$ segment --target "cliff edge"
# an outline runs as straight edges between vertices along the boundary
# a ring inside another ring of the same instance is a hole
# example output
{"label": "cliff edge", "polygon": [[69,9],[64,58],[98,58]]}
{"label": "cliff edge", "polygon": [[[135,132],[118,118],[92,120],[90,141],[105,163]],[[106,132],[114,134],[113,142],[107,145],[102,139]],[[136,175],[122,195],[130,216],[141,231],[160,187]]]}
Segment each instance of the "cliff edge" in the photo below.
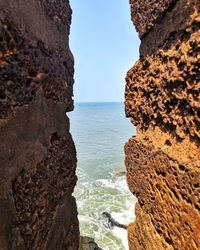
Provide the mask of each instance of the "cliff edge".
{"label": "cliff edge", "polygon": [[200,12],[200,5],[198,0],[160,0],[154,1],[130,0],[132,19],[141,39],[140,58],[128,72],[126,77],[125,106],[126,116],[131,118],[133,125],[137,126],[137,134],[128,141],[125,146],[125,160],[127,171],[127,182],[130,190],[138,199],[136,206],[136,220],[128,226],[129,246],[131,250],[159,250],[174,249],[185,250],[200,249],[200,115],[200,42]]}
{"label": "cliff edge", "polygon": [[25,1],[19,0],[0,0],[0,191],[0,249],[4,250],[11,249],[15,250],[40,249],[69,249],[73,250],[78,249],[79,235],[76,204],[72,194],[77,178],[75,173],[76,167],[76,153],[74,144],[69,131],[69,120],[64,112],[73,110],[73,87],[74,61],[68,45],[68,39],[71,20],[71,9],[68,1],[34,0]]}

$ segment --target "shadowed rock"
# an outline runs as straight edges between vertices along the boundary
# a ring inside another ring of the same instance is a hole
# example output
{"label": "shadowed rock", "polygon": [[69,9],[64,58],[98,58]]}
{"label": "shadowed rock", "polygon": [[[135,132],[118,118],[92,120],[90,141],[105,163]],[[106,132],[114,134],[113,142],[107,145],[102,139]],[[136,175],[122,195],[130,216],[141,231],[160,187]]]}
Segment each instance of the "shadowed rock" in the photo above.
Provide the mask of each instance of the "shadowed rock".
{"label": "shadowed rock", "polygon": [[72,194],[77,178],[75,173],[76,167],[76,152],[73,140],[69,132],[69,120],[65,113],[73,109],[73,82],[74,64],[73,57],[69,49],[68,42],[69,29],[71,21],[71,9],[68,1],[32,0],[28,1],[16,0],[0,1],[0,190],[0,250],[46,249],[59,250],[66,249],[73,250],[78,249],[79,233],[76,204]]}
{"label": "shadowed rock", "polygon": [[115,226],[120,228],[127,229],[127,225],[122,224],[118,222],[114,219],[112,218],[111,214],[107,212],[103,212],[102,215],[103,219],[105,220],[104,223],[105,226],[111,228],[109,227],[113,227]]}
{"label": "shadowed rock", "polygon": [[79,250],[104,250],[100,248],[98,246],[95,242],[93,238],[85,236],[81,236],[80,239]]}

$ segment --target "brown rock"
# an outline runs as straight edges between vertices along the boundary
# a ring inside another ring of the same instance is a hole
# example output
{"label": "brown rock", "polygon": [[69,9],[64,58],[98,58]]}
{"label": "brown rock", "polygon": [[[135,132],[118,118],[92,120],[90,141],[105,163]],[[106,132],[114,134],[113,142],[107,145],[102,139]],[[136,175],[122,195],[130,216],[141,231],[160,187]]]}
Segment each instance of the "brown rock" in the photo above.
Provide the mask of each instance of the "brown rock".
{"label": "brown rock", "polygon": [[131,117],[133,124],[144,130],[150,126],[160,125],[158,126],[172,131],[180,138],[184,138],[185,134],[189,134],[192,138],[200,139],[199,122],[199,111],[200,105],[199,84],[199,66],[200,60],[198,57],[200,34],[200,30],[194,31],[191,26],[192,35],[185,41],[178,40],[169,50],[160,50],[151,56],[147,56],[144,60],[139,60],[132,69],[128,72],[126,80],[127,80],[126,91],[125,95],[126,99],[126,113],[127,117]]}
{"label": "brown rock", "polygon": [[191,250],[200,248],[200,121],[199,117],[200,107],[200,84],[199,80],[200,66],[199,44],[200,40],[199,26],[200,22],[199,7],[199,2],[191,0],[177,1],[141,1],[131,1],[132,7],[132,18],[142,38],[140,52],[141,57],[127,74],[126,81],[125,106],[126,116],[131,118],[132,123],[138,127],[136,137],[131,138],[125,147],[127,175],[127,180],[130,191],[139,199],[136,207],[136,220],[128,226],[129,249],[156,249],[170,249]]}
{"label": "brown rock", "polygon": [[143,0],[129,0],[131,7],[131,16],[132,20],[135,25],[136,29],[138,32],[140,37],[142,37],[148,33],[151,28],[155,25],[155,23],[160,21],[166,13],[166,12],[170,10],[177,1],[178,0],[147,0],[149,1]]}
{"label": "brown rock", "polygon": [[[198,162],[193,162],[183,165],[177,161],[168,157],[165,153],[156,149],[149,143],[147,147],[136,139],[131,139],[126,145],[126,156],[127,180],[130,191],[138,197],[139,207],[136,211],[137,217],[134,228],[135,233],[129,232],[129,234],[135,234],[135,238],[131,247],[135,250],[134,245],[140,243],[134,243],[134,241],[139,242],[141,241],[144,246],[137,249],[155,249],[159,238],[162,247],[158,249],[196,249],[191,247],[194,243],[198,246],[200,243],[199,239],[200,221],[199,210],[200,212],[200,205],[199,201],[200,197],[199,187],[200,167]],[[130,226],[129,231],[132,231]]]}
{"label": "brown rock", "polygon": [[85,236],[81,236],[80,239],[79,250],[104,250],[100,248],[98,246],[95,242],[93,238]]}
{"label": "brown rock", "polygon": [[69,29],[71,20],[71,10],[68,1],[37,1],[33,0],[29,1],[13,0],[6,1],[0,0],[0,99],[0,186],[1,190],[0,197],[0,249],[53,249],[78,249],[79,235],[76,204],[72,194],[77,178],[75,173],[76,167],[76,150],[71,136],[69,132],[69,120],[64,112],[73,110],[73,75],[74,71],[73,64],[73,57],[69,49],[68,42]]}
{"label": "brown rock", "polygon": [[153,54],[159,49],[169,49],[171,45],[177,40],[185,41],[190,35],[192,33],[191,28],[198,30],[199,24],[199,8],[197,0],[180,0],[176,2],[173,8],[165,13],[160,21],[155,23],[150,32],[142,39],[140,49],[140,57],[144,57],[144,56]]}

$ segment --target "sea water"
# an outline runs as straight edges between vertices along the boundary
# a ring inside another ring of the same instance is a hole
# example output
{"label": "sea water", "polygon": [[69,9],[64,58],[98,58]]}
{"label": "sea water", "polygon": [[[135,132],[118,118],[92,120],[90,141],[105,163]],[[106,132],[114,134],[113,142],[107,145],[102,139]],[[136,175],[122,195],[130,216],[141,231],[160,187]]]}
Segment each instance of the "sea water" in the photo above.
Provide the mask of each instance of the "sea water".
{"label": "sea water", "polygon": [[135,134],[135,128],[131,124],[129,119],[125,118],[123,103],[76,103],[74,112],[68,114],[70,118],[70,130],[74,139],[77,151],[78,165],[77,171],[78,181],[74,194],[76,198],[79,216],[80,230],[81,235],[93,237],[101,249],[108,250],[121,250],[128,249],[127,236],[127,230],[116,227],[112,227],[106,224],[105,218],[102,217],[102,212],[109,212],[113,218],[119,222],[126,225],[134,219],[134,208],[136,200],[127,187],[125,176],[122,172],[125,171],[124,158],[124,145],[128,138]]}

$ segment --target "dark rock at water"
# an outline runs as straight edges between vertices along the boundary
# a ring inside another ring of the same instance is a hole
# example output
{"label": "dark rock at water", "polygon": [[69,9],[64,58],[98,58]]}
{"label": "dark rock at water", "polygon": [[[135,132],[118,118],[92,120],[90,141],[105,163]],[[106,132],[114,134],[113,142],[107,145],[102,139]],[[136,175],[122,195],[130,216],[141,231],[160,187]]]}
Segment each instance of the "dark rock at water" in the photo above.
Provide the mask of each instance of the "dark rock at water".
{"label": "dark rock at water", "polygon": [[125,176],[126,172],[124,171],[117,171],[115,174],[115,178],[116,178],[120,177]]}
{"label": "dark rock at water", "polygon": [[99,248],[97,244],[95,242],[93,238],[85,236],[82,236],[80,237],[79,250],[104,250],[100,248]]}
{"label": "dark rock at water", "polygon": [[115,226],[120,228],[127,229],[127,225],[122,224],[118,222],[114,219],[112,218],[111,214],[107,212],[103,212],[102,215],[102,216],[104,220],[103,224],[107,227],[110,228]]}

